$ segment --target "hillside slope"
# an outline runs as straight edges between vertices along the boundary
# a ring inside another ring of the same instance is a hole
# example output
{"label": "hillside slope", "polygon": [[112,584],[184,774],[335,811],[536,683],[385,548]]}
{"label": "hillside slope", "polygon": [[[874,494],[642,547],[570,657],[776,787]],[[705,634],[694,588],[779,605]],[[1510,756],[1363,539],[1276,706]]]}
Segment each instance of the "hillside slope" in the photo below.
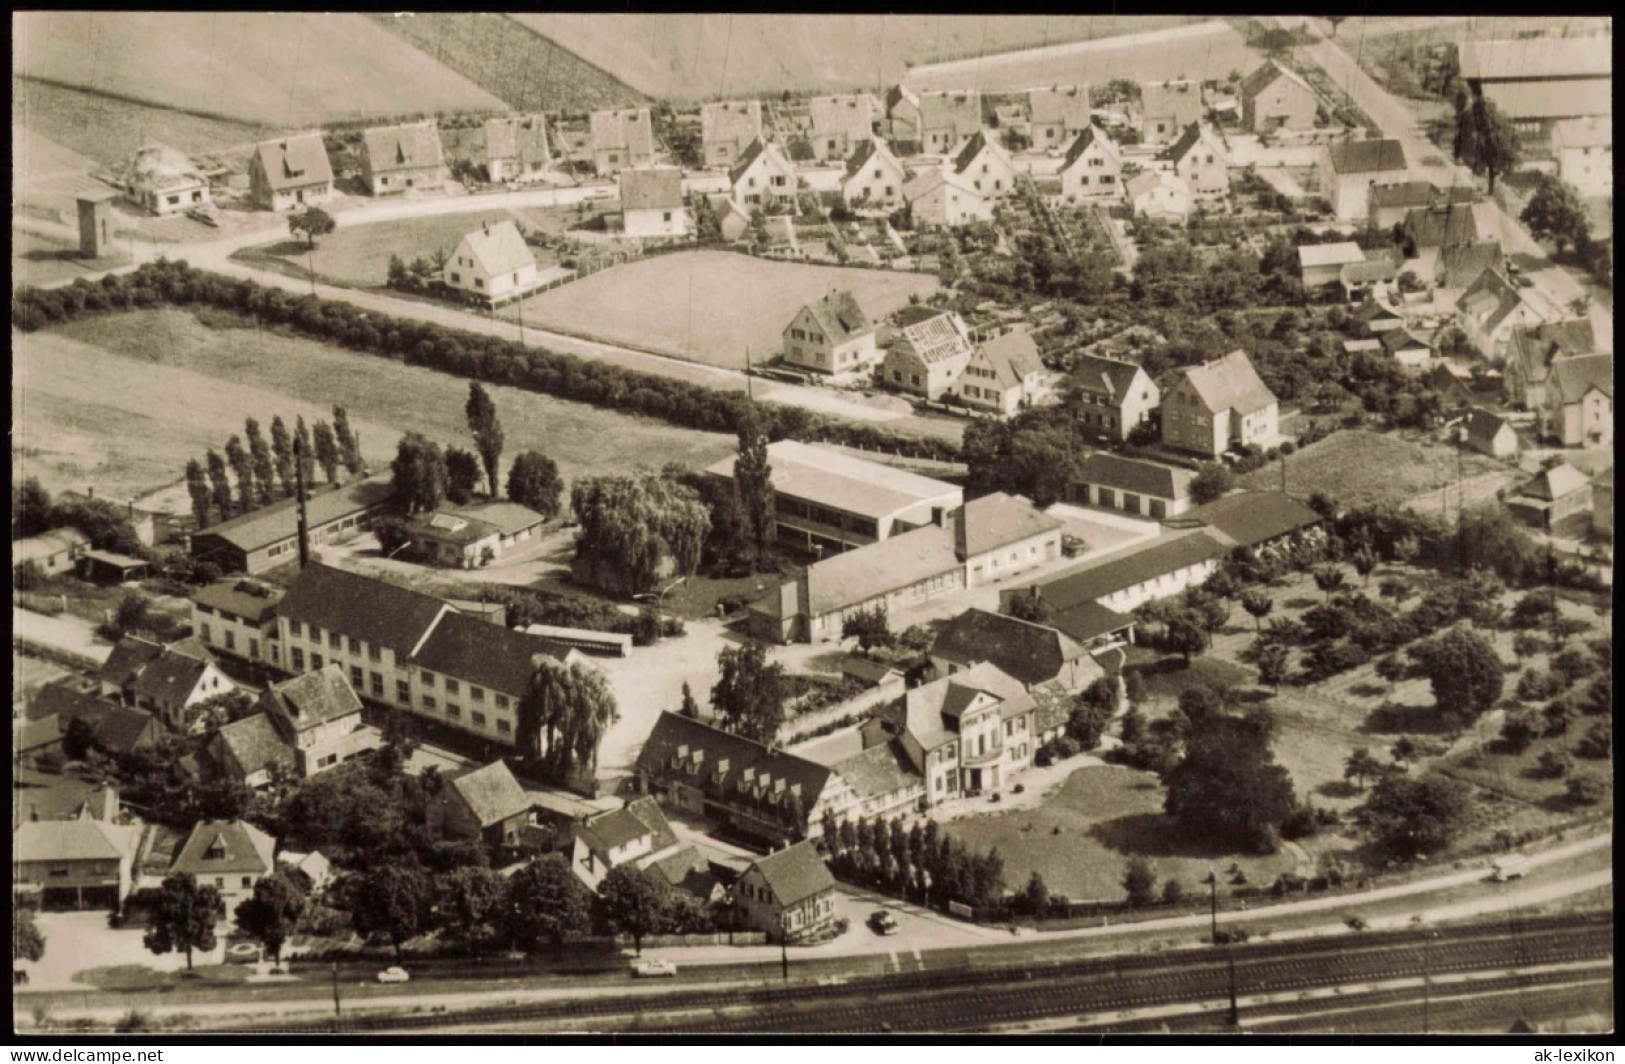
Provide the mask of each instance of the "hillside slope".
{"label": "hillside slope", "polygon": [[507,110],[500,99],[357,14],[317,14],[35,11],[14,14],[13,73],[165,107],[195,111],[244,122],[286,127],[422,113]]}
{"label": "hillside slope", "polygon": [[642,94],[506,14],[470,13],[419,13],[412,15],[372,14],[367,17],[393,35],[415,46],[427,57],[461,75],[519,111],[559,110],[580,111],[642,102]]}
{"label": "hillside slope", "polygon": [[1197,21],[1191,16],[1128,17],[1115,15],[1027,16],[973,18],[939,15],[517,14],[512,17],[653,98],[692,99],[794,90],[876,87],[900,80],[911,65],[1155,29]]}

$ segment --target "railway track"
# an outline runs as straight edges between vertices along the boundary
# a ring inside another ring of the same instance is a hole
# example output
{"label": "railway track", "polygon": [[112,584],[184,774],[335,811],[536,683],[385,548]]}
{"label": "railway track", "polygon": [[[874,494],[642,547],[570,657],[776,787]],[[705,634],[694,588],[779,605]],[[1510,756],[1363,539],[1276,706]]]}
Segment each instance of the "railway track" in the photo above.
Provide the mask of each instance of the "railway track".
{"label": "railway track", "polygon": [[[1229,952],[1209,948],[1157,954],[1045,962],[1013,957],[1004,966],[964,967],[744,989],[687,989],[637,998],[614,996],[432,1013],[352,1015],[337,1027],[342,1031],[398,1031],[441,1027],[653,1031],[951,1030],[965,1028],[969,1016],[978,1027],[1058,1015],[1108,1012],[1210,998],[1229,992]],[[1543,917],[1514,924],[1466,925],[1433,932],[1399,931],[1330,940],[1316,939],[1238,947],[1233,952],[1239,993],[1259,994],[1451,972],[1522,967],[1594,959],[1612,951],[1611,913]],[[258,1032],[330,1032],[332,1021],[312,1019],[251,1027]]]}

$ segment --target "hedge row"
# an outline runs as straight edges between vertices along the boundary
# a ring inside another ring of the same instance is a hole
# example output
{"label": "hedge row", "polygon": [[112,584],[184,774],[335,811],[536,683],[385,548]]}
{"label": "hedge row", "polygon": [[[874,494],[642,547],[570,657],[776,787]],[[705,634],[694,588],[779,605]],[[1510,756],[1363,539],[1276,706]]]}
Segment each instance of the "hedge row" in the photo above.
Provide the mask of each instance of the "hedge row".
{"label": "hedge row", "polygon": [[[252,316],[261,324],[286,327],[306,336],[381,357],[619,411],[640,414],[701,431],[733,432],[743,405],[741,395],[441,325],[365,311],[343,301],[293,295],[280,289],[195,269],[184,262],[157,261],[128,274],[108,275],[95,284],[82,278],[60,289],[24,287],[13,292],[13,323],[25,332],[101,313],[160,306],[211,306]],[[756,410],[770,438],[830,442],[941,460],[957,459],[957,448],[943,440],[913,436],[821,415],[790,404],[763,404]]]}

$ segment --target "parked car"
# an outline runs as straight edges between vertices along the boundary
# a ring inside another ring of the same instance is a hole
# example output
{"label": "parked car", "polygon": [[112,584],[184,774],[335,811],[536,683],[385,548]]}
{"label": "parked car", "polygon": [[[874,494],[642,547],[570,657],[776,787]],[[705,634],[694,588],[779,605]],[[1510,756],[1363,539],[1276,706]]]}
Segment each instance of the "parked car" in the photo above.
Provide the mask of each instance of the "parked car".
{"label": "parked car", "polygon": [[677,966],[670,961],[658,959],[638,959],[633,961],[631,968],[632,974],[636,977],[652,978],[665,977],[674,977],[677,973]]}
{"label": "parked car", "polygon": [[878,934],[885,936],[893,935],[899,933],[899,926],[894,916],[888,910],[879,910],[872,914],[868,922],[870,927]]}
{"label": "parked car", "polygon": [[257,945],[247,942],[240,942],[227,948],[225,952],[225,957],[228,963],[252,963],[260,959],[261,951]]}
{"label": "parked car", "polygon": [[186,212],[188,217],[208,226],[218,228],[219,224],[218,217],[211,208],[197,207]]}
{"label": "parked car", "polygon": [[393,966],[378,973],[377,978],[378,983],[407,983],[410,978],[409,974],[403,967]]}

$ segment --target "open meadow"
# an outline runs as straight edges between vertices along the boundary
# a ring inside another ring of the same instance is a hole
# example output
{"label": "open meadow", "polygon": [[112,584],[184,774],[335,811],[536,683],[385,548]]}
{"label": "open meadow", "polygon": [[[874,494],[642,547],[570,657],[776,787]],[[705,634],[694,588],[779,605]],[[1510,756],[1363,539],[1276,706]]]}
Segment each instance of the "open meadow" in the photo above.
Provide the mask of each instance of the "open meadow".
{"label": "open meadow", "polygon": [[665,254],[614,267],[524,301],[525,321],[564,332],[730,368],[744,369],[747,346],[758,364],[780,351],[783,330],[801,306],[838,288],[850,288],[871,318],[878,320],[907,304],[911,295],[924,297],[937,290],[938,280],[928,275],[807,265],[763,260],[732,252],[702,251]]}
{"label": "open meadow", "polygon": [[[178,481],[187,459],[241,431],[244,417],[329,417],[332,405],[345,405],[372,466],[385,468],[400,434],[414,429],[441,443],[469,447],[464,409],[469,382],[461,378],[343,350],[323,343],[246,328],[216,330],[183,310],[152,310],[97,317],[32,335],[14,333],[13,474],[37,475],[52,488],[96,486],[108,494],[132,496]],[[732,451],[732,437],[697,432],[498,385],[488,385],[503,421],[508,457],[523,449],[538,448],[556,461],[567,477],[660,468],[670,461],[700,468]]]}
{"label": "open meadow", "polygon": [[359,14],[218,12],[202,13],[118,11],[79,12],[39,11],[13,15],[15,73],[150,104],[280,127],[295,127],[332,121],[442,112],[507,110],[504,102]]}
{"label": "open meadow", "polygon": [[[1436,441],[1408,439],[1394,434],[1347,429],[1304,447],[1286,459],[1288,490],[1296,493],[1323,492],[1343,505],[1399,504],[1416,496],[1456,483],[1458,470],[1456,448]],[[1282,472],[1274,462],[1238,478],[1238,486],[1252,490],[1278,490]],[[1470,451],[1461,456],[1461,470],[1466,479],[1507,469],[1505,464]]]}

